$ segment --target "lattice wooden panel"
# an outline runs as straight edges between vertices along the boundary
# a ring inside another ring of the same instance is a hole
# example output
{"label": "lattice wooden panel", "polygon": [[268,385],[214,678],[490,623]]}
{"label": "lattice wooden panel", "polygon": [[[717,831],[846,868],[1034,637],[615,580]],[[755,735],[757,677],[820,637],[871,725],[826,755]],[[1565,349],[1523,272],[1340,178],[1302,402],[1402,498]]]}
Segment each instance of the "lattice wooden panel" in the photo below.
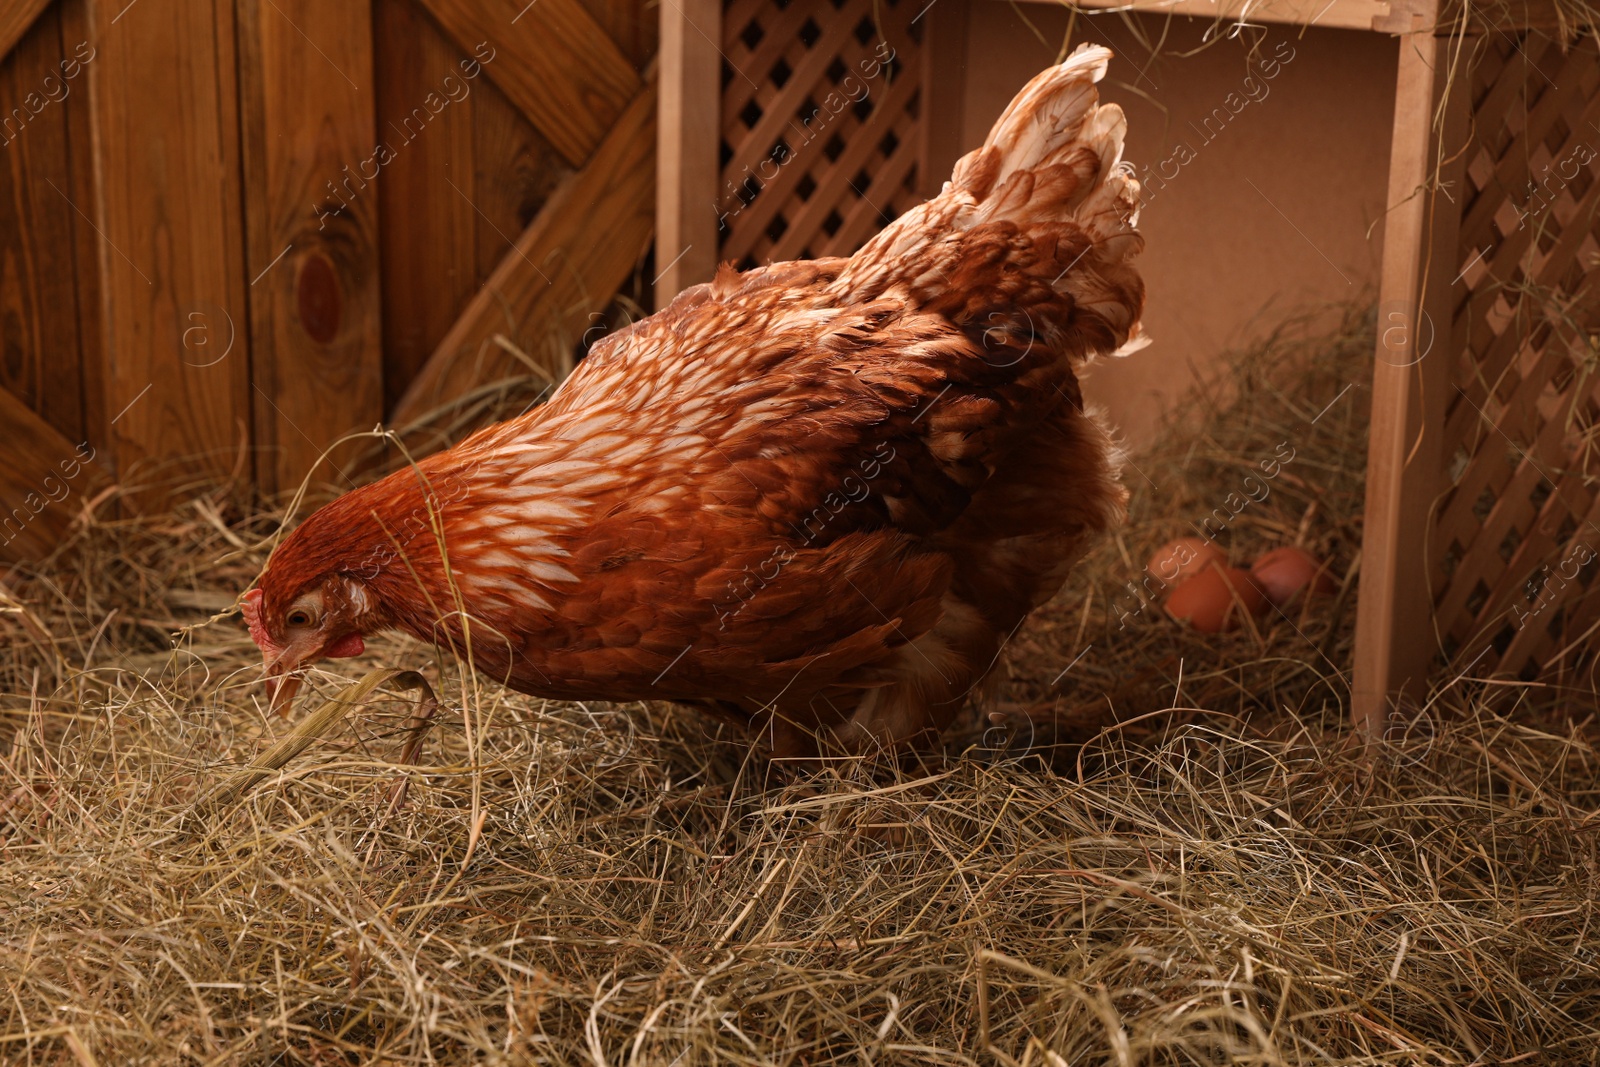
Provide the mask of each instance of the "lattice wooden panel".
{"label": "lattice wooden panel", "polygon": [[1588,663],[1600,625],[1600,239],[1600,60],[1592,37],[1565,51],[1538,34],[1487,38],[1472,74],[1472,137],[1466,162],[1458,258],[1447,270],[1460,278],[1451,288],[1450,323],[1439,323],[1436,357],[1455,360],[1442,440],[1447,491],[1434,511],[1431,551],[1435,617],[1456,667],[1554,679]]}
{"label": "lattice wooden panel", "polygon": [[890,221],[919,202],[916,173],[920,146],[921,64],[919,60],[922,0],[730,0],[723,15],[722,182],[718,200],[721,257],[745,268],[773,261],[850,254]]}

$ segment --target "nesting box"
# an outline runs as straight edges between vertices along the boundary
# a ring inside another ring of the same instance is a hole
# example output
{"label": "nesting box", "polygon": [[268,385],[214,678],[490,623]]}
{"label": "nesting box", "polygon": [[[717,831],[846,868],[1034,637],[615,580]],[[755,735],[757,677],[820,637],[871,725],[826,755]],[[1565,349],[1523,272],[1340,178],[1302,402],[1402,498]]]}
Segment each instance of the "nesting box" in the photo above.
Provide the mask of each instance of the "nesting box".
{"label": "nesting box", "polygon": [[[1590,594],[1600,541],[1591,440],[1600,354],[1595,297],[1600,80],[1595,41],[1557,5],[1514,4],[1468,15],[1421,0],[1216,5],[1204,0],[1156,0],[1133,9],[1241,20],[1358,28],[1398,38],[1381,273],[1366,522],[1351,697],[1358,723],[1376,736],[1396,695],[1419,690],[1433,668],[1563,677],[1587,662],[1600,604]],[[658,189],[658,254],[689,248],[665,283],[674,290],[708,276],[718,256],[747,265],[798,256],[847,254],[918,199],[935,191],[961,149],[948,137],[952,51],[963,3],[853,5],[846,0],[697,0],[697,5],[663,9],[663,150],[701,178]],[[874,35],[896,52],[885,90],[840,111],[819,152],[802,118],[875,48]],[[721,43],[716,56],[682,27],[693,23]]]}

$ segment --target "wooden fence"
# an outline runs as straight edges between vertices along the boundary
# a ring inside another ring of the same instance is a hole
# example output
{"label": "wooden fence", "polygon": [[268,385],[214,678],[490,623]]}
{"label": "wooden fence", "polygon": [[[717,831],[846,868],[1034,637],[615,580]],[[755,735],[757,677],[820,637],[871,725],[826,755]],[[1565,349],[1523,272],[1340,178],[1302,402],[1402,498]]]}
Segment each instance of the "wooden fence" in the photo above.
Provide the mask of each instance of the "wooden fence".
{"label": "wooden fence", "polygon": [[[93,489],[115,478],[154,506],[195,485],[231,480],[273,495],[294,487],[328,445],[347,431],[406,421],[508,367],[505,347],[484,343],[498,333],[537,355],[548,336],[578,338],[641,266],[654,226],[655,10],[636,0],[14,0],[0,11],[0,420],[8,428],[0,442],[0,556],[25,557],[47,550]],[[347,446],[323,471],[335,484],[354,451]]]}

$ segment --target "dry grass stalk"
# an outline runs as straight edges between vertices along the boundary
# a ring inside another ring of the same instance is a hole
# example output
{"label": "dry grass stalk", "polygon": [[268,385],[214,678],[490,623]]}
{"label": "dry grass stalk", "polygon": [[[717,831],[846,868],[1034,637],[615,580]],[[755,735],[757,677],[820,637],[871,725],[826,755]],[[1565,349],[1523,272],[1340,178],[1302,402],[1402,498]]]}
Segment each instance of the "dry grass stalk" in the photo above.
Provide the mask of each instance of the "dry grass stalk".
{"label": "dry grass stalk", "polygon": [[[375,690],[392,683],[402,689],[420,689],[417,712],[407,726],[409,734],[400,762],[405,765],[414,762],[426,731],[437,711],[438,700],[427,680],[417,672],[394,668],[371,671],[357,683],[342,690],[327,700],[248,767],[235,774],[196,804],[195,811],[205,811],[237,800],[274,772],[281,769],[356,708],[363,706]],[[403,801],[407,778],[397,780],[391,808]]]}

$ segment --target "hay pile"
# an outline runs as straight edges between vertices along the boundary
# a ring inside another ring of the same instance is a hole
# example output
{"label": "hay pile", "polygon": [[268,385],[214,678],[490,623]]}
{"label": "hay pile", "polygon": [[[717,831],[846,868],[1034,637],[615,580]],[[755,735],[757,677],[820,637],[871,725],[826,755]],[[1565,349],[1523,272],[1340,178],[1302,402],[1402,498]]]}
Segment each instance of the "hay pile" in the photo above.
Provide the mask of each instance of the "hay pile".
{"label": "hay pile", "polygon": [[[1596,934],[1600,785],[1591,709],[1506,714],[1504,688],[1457,680],[1396,731],[1372,765],[1344,749],[1350,597],[1219,639],[1183,634],[1147,607],[1124,626],[1112,598],[1183,516],[1199,517],[1287,433],[1297,457],[1229,534],[1240,554],[1297,537],[1353,575],[1371,324],[1352,320],[1334,337],[1283,335],[1242,361],[1228,409],[1211,411],[1140,458],[1134,520],[1007,649],[1009,719],[971,752],[896,768],[839,766],[800,779],[776,774],[697,715],[666,706],[555,704],[473,687],[414,643],[384,638],[362,664],[426,667],[447,706],[400,813],[383,817],[410,703],[397,695],[356,716],[242,801],[196,817],[194,799],[285,729],[264,719],[257,654],[236,619],[193,629],[172,652],[168,635],[225,607],[256,573],[270,517],[231,517],[206,500],[164,519],[95,526],[73,559],[15,579],[0,618],[0,1060],[9,1063],[478,1063],[694,1064],[1595,1063],[1600,999]],[[1048,760],[1005,758],[1041,723]]]}

